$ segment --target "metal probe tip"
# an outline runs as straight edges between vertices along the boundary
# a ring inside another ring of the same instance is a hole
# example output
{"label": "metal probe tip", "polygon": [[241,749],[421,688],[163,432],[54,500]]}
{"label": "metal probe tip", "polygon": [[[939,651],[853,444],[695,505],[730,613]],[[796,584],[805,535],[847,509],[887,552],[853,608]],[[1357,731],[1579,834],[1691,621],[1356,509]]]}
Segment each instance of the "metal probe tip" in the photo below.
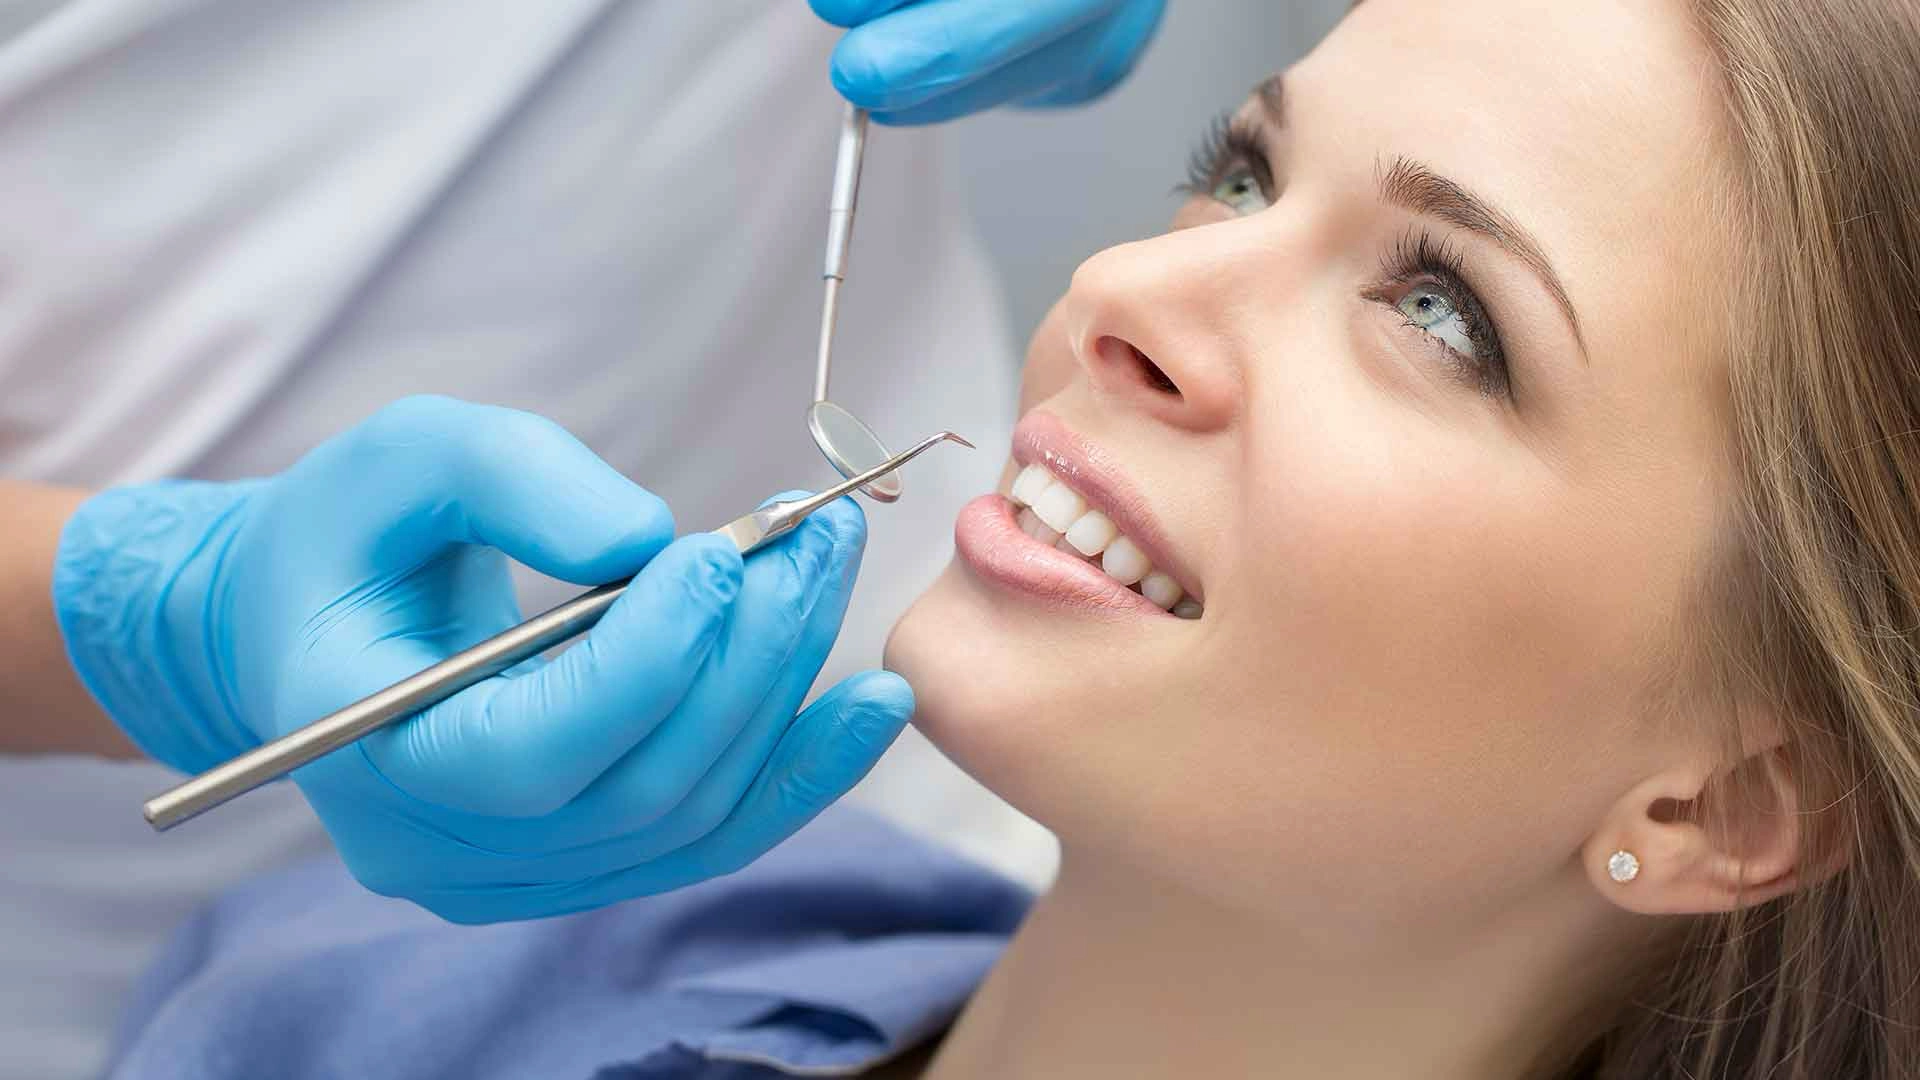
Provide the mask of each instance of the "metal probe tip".
{"label": "metal probe tip", "polygon": [[859,489],[898,469],[934,446],[944,442],[953,442],[970,449],[976,448],[970,441],[951,431],[942,431],[864,472],[849,478],[837,485],[814,495],[788,502],[774,504],[767,508],[773,518],[789,527],[830,503]]}

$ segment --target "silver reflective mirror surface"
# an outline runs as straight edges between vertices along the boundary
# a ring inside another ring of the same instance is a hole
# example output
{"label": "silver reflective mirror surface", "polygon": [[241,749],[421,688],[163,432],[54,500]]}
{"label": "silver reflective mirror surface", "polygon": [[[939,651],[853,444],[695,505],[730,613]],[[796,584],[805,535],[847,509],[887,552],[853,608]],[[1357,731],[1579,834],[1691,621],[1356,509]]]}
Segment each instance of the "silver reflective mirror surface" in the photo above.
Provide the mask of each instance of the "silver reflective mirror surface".
{"label": "silver reflective mirror surface", "polygon": [[[817,446],[843,478],[852,478],[884,463],[892,456],[874,432],[848,411],[830,401],[819,401],[810,406],[808,413],[808,427]],[[861,488],[862,492],[879,502],[890,503],[899,499],[903,491],[899,472],[891,472]]]}

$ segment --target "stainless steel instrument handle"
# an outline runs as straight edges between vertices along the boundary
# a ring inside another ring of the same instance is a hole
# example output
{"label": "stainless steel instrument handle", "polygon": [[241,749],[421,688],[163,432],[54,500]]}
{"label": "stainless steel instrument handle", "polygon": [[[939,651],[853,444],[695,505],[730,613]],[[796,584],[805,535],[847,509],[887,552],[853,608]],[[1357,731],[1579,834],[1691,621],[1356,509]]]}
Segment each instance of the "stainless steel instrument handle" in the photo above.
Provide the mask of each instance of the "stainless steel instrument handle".
{"label": "stainless steel instrument handle", "polygon": [[[142,808],[146,819],[158,832],[166,830],[354,742],[373,731],[411,715],[563,643],[593,627],[630,584],[631,578],[592,589],[432,666],[411,677],[216,766],[147,801]],[[864,473],[820,493],[797,500],[771,503],[714,531],[731,539],[744,557],[793,530],[811,513],[897,469],[942,440],[972,445],[952,432],[942,432]]]}

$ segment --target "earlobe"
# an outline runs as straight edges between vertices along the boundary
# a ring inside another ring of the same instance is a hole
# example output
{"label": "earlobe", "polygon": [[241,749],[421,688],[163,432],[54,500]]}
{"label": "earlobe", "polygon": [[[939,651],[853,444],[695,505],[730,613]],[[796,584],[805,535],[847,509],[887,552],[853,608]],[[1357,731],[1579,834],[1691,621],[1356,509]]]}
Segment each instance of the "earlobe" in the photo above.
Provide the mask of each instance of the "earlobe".
{"label": "earlobe", "polygon": [[1692,768],[1669,770],[1638,785],[1617,801],[1581,850],[1587,878],[1602,897],[1624,909],[1643,914],[1699,914],[1730,911],[1767,902],[1810,883],[1801,865],[1808,846],[1807,820],[1795,778],[1784,753],[1777,747],[1750,756],[1734,769],[1714,773]]}

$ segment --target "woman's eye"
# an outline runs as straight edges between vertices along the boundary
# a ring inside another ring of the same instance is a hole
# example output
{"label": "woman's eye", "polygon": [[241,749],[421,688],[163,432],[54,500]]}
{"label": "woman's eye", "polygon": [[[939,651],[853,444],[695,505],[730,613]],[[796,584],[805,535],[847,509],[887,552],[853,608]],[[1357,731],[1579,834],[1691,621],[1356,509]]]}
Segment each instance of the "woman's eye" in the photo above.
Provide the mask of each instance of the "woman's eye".
{"label": "woman's eye", "polygon": [[1187,180],[1175,189],[1189,196],[1202,197],[1226,207],[1242,216],[1259,212],[1272,204],[1277,192],[1272,166],[1257,129],[1229,113],[1217,119],[1189,159]]}
{"label": "woman's eye", "polygon": [[1405,325],[1419,333],[1467,384],[1491,397],[1511,397],[1512,384],[1501,336],[1487,307],[1466,280],[1464,261],[1458,254],[1423,228],[1409,232],[1387,253],[1381,282],[1368,288],[1363,296],[1395,311]]}
{"label": "woman's eye", "polygon": [[1211,198],[1243,215],[1256,213],[1267,208],[1270,204],[1259,180],[1250,168],[1242,167],[1231,172],[1215,185],[1209,194]]}
{"label": "woman's eye", "polygon": [[1410,324],[1426,332],[1466,359],[1475,360],[1482,358],[1482,350],[1476,338],[1476,330],[1447,293],[1435,285],[1427,283],[1415,283],[1395,305]]}

